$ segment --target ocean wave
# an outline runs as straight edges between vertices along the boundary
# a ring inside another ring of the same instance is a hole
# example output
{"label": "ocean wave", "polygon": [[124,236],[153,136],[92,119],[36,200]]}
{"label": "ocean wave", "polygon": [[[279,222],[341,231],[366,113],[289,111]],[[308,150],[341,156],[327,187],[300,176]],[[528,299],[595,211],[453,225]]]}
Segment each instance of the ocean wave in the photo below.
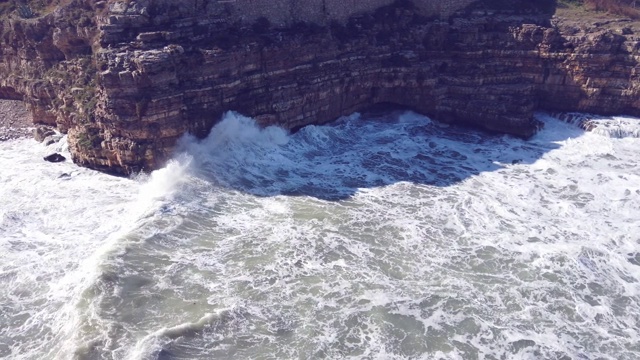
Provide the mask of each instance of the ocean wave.
{"label": "ocean wave", "polygon": [[[108,177],[64,164],[42,168],[32,164],[37,153],[29,143],[0,143],[0,164],[18,163],[14,171],[0,173],[2,195],[12,200],[2,207],[0,281],[7,290],[0,315],[25,325],[0,330],[0,336],[20,345],[0,348],[0,354],[18,358],[125,358],[138,359],[300,357],[351,358],[585,358],[628,359],[637,358],[640,268],[637,264],[637,218],[640,213],[640,168],[637,161],[637,140],[631,136],[622,140],[583,130],[542,113],[537,115],[547,126],[529,141],[439,124],[413,112],[399,112],[376,118],[354,115],[327,126],[309,126],[293,134],[276,127],[261,128],[251,119],[229,112],[204,141],[185,136],[167,168],[132,180]],[[75,174],[67,180],[56,179],[61,171]],[[37,188],[57,188],[57,193],[38,193]]]}

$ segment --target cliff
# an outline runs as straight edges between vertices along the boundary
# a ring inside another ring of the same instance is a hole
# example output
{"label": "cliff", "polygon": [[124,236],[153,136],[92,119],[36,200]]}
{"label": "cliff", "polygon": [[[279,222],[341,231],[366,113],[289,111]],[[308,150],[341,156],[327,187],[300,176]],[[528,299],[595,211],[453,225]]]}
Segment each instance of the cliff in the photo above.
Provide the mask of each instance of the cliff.
{"label": "cliff", "polygon": [[554,1],[515,0],[399,1],[311,0],[247,1],[165,0],[111,1],[68,0],[48,14],[32,19],[10,18],[1,21],[0,97],[27,101],[36,122],[54,124],[68,133],[74,161],[81,165],[122,174],[160,167],[170,154],[178,138],[188,132],[204,137],[225,110],[235,110],[256,118],[262,125],[277,124],[292,130],[310,124],[322,124],[382,102],[405,106],[445,122],[460,123],[524,137],[532,136],[541,125],[532,118],[536,109],[640,115],[639,46],[633,23],[624,21],[586,24],[553,17]]}

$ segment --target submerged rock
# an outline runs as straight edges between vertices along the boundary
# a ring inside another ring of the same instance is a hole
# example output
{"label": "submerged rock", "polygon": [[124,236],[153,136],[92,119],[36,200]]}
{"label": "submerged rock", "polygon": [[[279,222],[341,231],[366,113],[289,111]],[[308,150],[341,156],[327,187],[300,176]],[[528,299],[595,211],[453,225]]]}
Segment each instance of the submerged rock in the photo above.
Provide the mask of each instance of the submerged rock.
{"label": "submerged rock", "polygon": [[48,146],[55,143],[59,142],[62,138],[63,137],[61,134],[55,133],[57,134],[51,135],[46,137],[42,142],[45,146]]}

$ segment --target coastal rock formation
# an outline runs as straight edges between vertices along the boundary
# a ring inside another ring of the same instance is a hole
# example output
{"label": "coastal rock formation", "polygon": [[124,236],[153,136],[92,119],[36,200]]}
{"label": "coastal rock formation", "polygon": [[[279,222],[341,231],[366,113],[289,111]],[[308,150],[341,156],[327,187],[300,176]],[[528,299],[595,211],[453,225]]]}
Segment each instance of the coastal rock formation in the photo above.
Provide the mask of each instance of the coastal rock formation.
{"label": "coastal rock formation", "polygon": [[535,109],[640,115],[639,43],[632,27],[622,31],[601,26],[579,26],[553,17],[554,1],[515,0],[397,1],[310,1],[229,1],[111,0],[107,1],[69,0],[66,5],[36,19],[4,19],[1,25],[0,98],[22,99],[29,104],[36,122],[55,125],[68,134],[74,161],[86,167],[123,174],[159,168],[170,155],[179,137],[188,132],[203,138],[225,111],[234,110],[257,119],[263,125],[275,124],[294,130],[306,125],[325,123],[376,104],[387,103],[404,106],[446,122],[464,124],[529,138],[542,126],[532,117]]}

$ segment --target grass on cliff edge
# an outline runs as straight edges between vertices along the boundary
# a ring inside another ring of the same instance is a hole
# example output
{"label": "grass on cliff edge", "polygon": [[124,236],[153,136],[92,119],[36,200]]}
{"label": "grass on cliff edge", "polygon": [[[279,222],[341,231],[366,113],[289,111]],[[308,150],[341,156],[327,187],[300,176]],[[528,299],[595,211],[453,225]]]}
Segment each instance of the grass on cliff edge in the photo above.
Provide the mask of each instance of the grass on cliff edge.
{"label": "grass on cliff edge", "polygon": [[582,11],[586,16],[590,12],[605,13],[610,15],[614,15],[628,17],[634,19],[640,19],[640,0],[558,0],[558,10],[568,9]]}

